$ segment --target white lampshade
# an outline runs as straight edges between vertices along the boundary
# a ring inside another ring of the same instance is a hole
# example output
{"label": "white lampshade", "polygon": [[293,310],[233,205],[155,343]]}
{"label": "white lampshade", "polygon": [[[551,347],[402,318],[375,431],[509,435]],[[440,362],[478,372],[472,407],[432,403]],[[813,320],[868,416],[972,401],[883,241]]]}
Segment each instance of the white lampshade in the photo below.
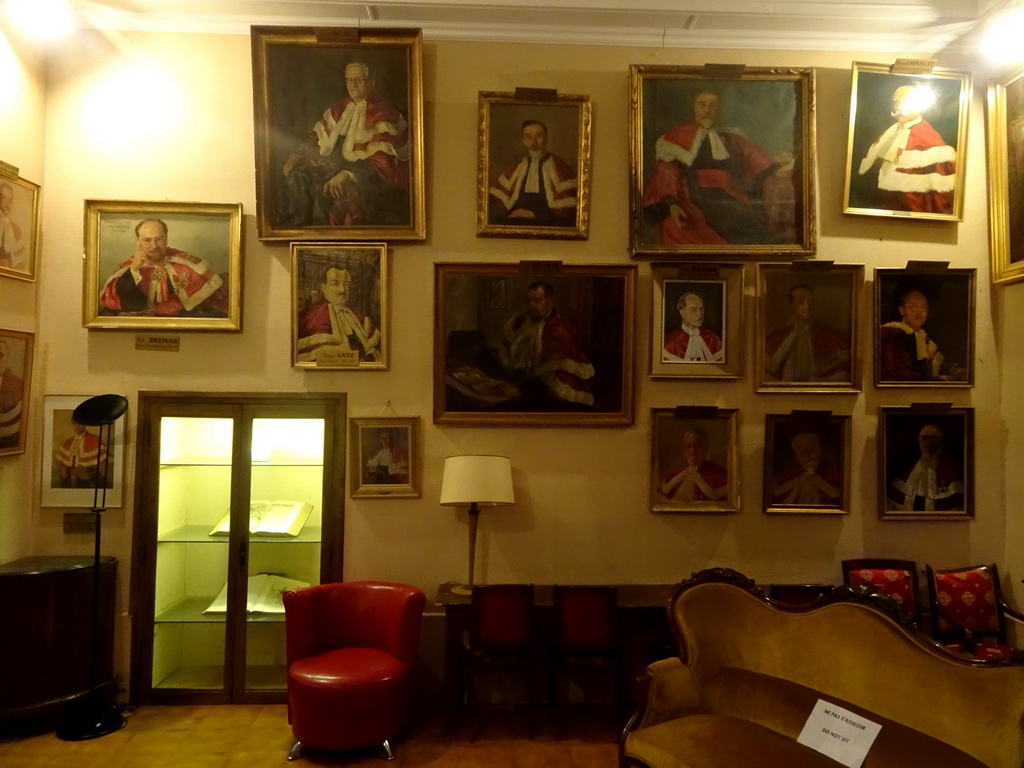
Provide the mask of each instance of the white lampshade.
{"label": "white lampshade", "polygon": [[456,506],[476,504],[478,506],[502,506],[514,504],[514,497],[511,472],[511,463],[509,457],[486,455],[449,456],[445,461],[440,498],[440,505]]}

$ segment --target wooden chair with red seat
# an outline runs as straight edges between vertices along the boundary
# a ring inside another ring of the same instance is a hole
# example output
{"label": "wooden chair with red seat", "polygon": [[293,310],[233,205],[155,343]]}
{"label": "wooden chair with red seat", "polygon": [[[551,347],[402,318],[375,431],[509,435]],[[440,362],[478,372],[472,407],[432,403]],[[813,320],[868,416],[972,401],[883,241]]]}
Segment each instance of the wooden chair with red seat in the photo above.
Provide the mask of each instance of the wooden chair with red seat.
{"label": "wooden chair with red seat", "polygon": [[390,743],[408,724],[412,671],[418,655],[420,629],[425,599],[424,593],[414,586],[376,581],[362,581],[322,584],[284,593],[288,702],[288,716],[296,741],[287,759],[296,760],[303,747],[328,751],[348,751],[382,745],[388,760],[395,758]]}
{"label": "wooden chair with red seat", "polygon": [[920,605],[919,588],[916,562],[908,560],[883,558],[862,558],[841,561],[843,583],[849,585],[867,585],[892,598],[899,608],[902,616],[915,627],[920,627]]}
{"label": "wooden chair with red seat", "polygon": [[590,585],[555,585],[553,592],[553,640],[548,666],[548,701],[554,710],[570,696],[568,690],[565,697],[561,696],[561,681],[577,680],[582,691],[587,678],[606,678],[610,685],[611,703],[617,711],[626,704],[624,649],[619,637],[617,591],[614,586]]}
{"label": "wooden chair with red seat", "polygon": [[934,639],[952,649],[967,653],[980,659],[1015,660],[1021,658],[1022,652],[1007,644],[1006,617],[1024,623],[1024,614],[1009,606],[1002,597],[996,564],[983,564],[951,569],[933,569],[930,565],[926,566]]}
{"label": "wooden chair with red seat", "polygon": [[[534,604],[534,588],[532,584],[492,584],[474,586],[471,594],[466,643],[463,648],[463,664],[465,699],[466,708],[475,716],[480,707],[479,679],[484,676],[490,678],[493,684],[509,676],[517,677],[521,680],[528,704],[527,719],[527,736],[532,739],[534,714],[540,702],[538,686],[538,650]],[[470,738],[475,740],[477,729],[474,723]],[[516,697],[509,695],[507,699],[511,701]]]}

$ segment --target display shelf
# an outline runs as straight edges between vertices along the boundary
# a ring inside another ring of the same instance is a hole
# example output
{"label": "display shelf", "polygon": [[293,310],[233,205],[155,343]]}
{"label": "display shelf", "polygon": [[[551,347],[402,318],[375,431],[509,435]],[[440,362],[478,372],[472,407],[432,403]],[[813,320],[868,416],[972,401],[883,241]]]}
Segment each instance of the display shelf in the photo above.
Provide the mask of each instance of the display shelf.
{"label": "display shelf", "polygon": [[[232,463],[230,459],[218,460],[181,459],[172,461],[163,461],[159,464],[160,469],[168,469],[180,467],[230,467]],[[271,462],[253,461],[250,466],[254,468],[301,467],[323,467],[323,460],[308,458],[310,459],[276,460]]]}
{"label": "display shelf", "polygon": [[[214,599],[214,595],[209,597],[187,598],[162,611],[155,616],[155,623],[160,624],[225,623],[226,613],[216,613],[208,614],[204,613]],[[247,623],[284,623],[284,613],[249,613],[246,618]]]}
{"label": "display shelf", "polygon": [[[217,543],[226,544],[230,541],[230,536],[210,535],[211,525],[190,525],[181,527],[160,535],[157,540],[161,543],[171,542],[186,543]],[[251,535],[249,539],[250,545],[257,544],[294,544],[298,543],[317,544],[321,543],[322,529],[318,526],[305,526],[297,536]]]}
{"label": "display shelf", "polygon": [[153,685],[154,689],[169,690],[191,689],[196,690],[217,690],[222,688],[224,684],[224,665],[183,665],[175,669],[157,684]]}

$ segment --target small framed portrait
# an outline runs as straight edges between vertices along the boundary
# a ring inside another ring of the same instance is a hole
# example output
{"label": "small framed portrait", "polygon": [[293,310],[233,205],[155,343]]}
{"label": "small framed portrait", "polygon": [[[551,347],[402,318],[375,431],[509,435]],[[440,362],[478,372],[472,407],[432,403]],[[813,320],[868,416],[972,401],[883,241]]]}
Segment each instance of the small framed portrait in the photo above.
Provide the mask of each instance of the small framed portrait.
{"label": "small framed portrait", "polygon": [[292,299],[293,304],[292,333],[293,366],[313,370],[388,370],[390,347],[387,294],[389,285],[387,247],[384,243],[340,244],[325,243],[292,243],[291,250]]}
{"label": "small framed portrait", "polygon": [[824,412],[794,411],[788,414],[766,414],[764,457],[764,509],[766,513],[824,514],[845,514],[849,512],[849,450],[850,440],[849,427],[850,417]]}
{"label": "small framed portrait", "polygon": [[220,331],[241,331],[241,204],[85,200],[85,229],[86,251],[83,304],[83,326],[92,329],[153,329]]}
{"label": "small framed portrait", "polygon": [[896,61],[894,65],[853,62],[844,212],[850,214],[955,221],[962,221],[968,116],[972,94],[971,73]]}
{"label": "small framed portrait", "polygon": [[999,74],[990,80],[988,89],[987,140],[990,240],[993,283],[1008,283],[1024,280],[1024,67],[1018,67]]}
{"label": "small framed portrait", "polygon": [[856,392],[861,390],[861,372],[857,338],[859,307],[863,285],[864,266],[860,265],[836,265],[831,262],[796,262],[791,265],[758,264],[758,299],[756,361],[756,389],[760,392]]}
{"label": "small framed portrait", "polygon": [[728,513],[739,511],[738,410],[709,407],[680,407],[651,409],[651,457],[650,502],[652,512]]}
{"label": "small framed portrait", "polygon": [[254,97],[257,219],[258,237],[265,241],[330,240],[363,241],[421,241],[425,239],[422,36],[419,29],[252,26],[251,31]]}
{"label": "small framed portrait", "polygon": [[721,65],[695,66],[630,65],[630,239],[633,256],[676,256],[694,253],[698,258],[738,256],[788,260],[813,256],[816,248],[815,147],[815,78],[813,69],[763,68]]}
{"label": "small framed portrait", "polygon": [[39,246],[40,206],[40,189],[38,185],[20,177],[16,168],[0,161],[0,276],[29,281],[35,281]]}
{"label": "small framed portrait", "polygon": [[876,334],[875,339],[875,384],[881,387],[970,387],[974,385],[975,311],[975,288],[976,270],[972,268],[951,269],[940,263],[909,262],[906,269],[875,269]]}
{"label": "small framed portrait", "polygon": [[[625,426],[633,423],[633,365],[636,265],[563,265],[559,262],[525,262],[517,263],[435,263],[434,420],[435,424],[549,426]],[[504,281],[501,294],[507,301],[495,302],[493,293],[496,280]]]}
{"label": "small framed portrait", "polygon": [[538,89],[517,89],[515,93],[479,92],[479,141],[477,219],[477,236],[565,239],[587,239],[589,227],[591,104],[588,96],[560,95],[553,91]]}
{"label": "small framed portrait", "polygon": [[736,378],[742,375],[743,363],[742,332],[743,264],[656,264],[651,266],[652,284],[651,376],[658,378]]}
{"label": "small framed portrait", "polygon": [[41,507],[94,507],[95,487],[106,488],[106,507],[122,507],[125,419],[118,419],[113,423],[108,445],[106,429],[101,442],[100,427],[77,424],[72,417],[75,408],[92,396],[48,395],[44,397],[43,447]]}
{"label": "small framed portrait", "polygon": [[352,498],[417,498],[421,496],[419,417],[397,418],[350,418],[350,472],[351,484],[350,493]]}
{"label": "small framed portrait", "polygon": [[974,518],[974,410],[968,407],[952,407],[935,404],[915,404],[907,407],[881,407],[879,417],[879,516],[885,520],[964,520]]}
{"label": "small framed portrait", "polygon": [[34,333],[0,328],[0,456],[24,454],[28,426],[28,414],[30,399],[30,387],[34,342]]}

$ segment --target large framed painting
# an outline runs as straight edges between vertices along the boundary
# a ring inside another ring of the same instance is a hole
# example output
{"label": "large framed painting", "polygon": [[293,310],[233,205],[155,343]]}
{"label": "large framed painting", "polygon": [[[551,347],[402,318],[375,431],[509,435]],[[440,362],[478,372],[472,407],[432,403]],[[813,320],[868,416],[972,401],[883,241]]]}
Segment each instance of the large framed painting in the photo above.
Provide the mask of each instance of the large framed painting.
{"label": "large framed painting", "polygon": [[83,288],[83,326],[92,329],[118,329],[222,331],[241,331],[241,233],[242,205],[238,203],[185,203],[158,201],[85,200],[85,256]]}
{"label": "large framed painting", "polygon": [[874,347],[876,385],[882,387],[973,387],[975,371],[975,298],[976,270],[972,268],[949,268],[943,263],[909,262],[905,269],[875,269],[876,329]]}
{"label": "large framed painting", "polygon": [[422,36],[419,29],[252,26],[251,30],[254,94],[257,217],[258,237],[266,241],[331,240],[364,241],[421,241],[425,239]]}
{"label": "large framed painting", "polygon": [[689,407],[680,406],[676,408],[651,408],[651,441],[650,507],[652,512],[728,513],[739,511],[739,475],[738,410],[699,406]]}
{"label": "large framed painting", "polygon": [[17,169],[0,161],[0,275],[27,281],[35,281],[39,244],[40,208],[39,185],[20,177]]}
{"label": "large framed painting", "polygon": [[879,412],[879,516],[885,520],[965,520],[974,518],[974,408],[932,404],[915,404],[907,407],[880,407]]}
{"label": "large framed painting", "polygon": [[990,237],[993,283],[1008,283],[1024,280],[1024,67],[1018,67],[1001,73],[990,80],[988,93],[987,140]]}
{"label": "large framed painting", "polygon": [[962,221],[968,117],[972,93],[971,73],[935,67],[903,69],[898,65],[853,62],[844,212],[849,214],[954,221]]}
{"label": "large framed painting", "polygon": [[742,375],[744,354],[742,341],[743,315],[742,311],[744,264],[655,264],[651,266],[652,284],[652,318],[650,360],[651,378],[737,378]]}
{"label": "large framed painting", "polygon": [[858,392],[861,387],[861,371],[857,330],[864,269],[863,265],[836,265],[831,262],[807,261],[788,265],[758,264],[758,298],[756,360],[756,389],[760,392]]}
{"label": "large framed painting", "polygon": [[478,236],[566,239],[586,239],[588,235],[591,141],[591,103],[587,96],[562,94],[541,89],[519,89],[509,93],[479,92],[477,228]]}
{"label": "large framed painting", "polygon": [[42,482],[41,505],[45,507],[81,507],[90,508],[94,506],[96,482],[100,482],[99,488],[107,488],[105,499],[107,507],[122,507],[125,419],[115,421],[110,432],[109,445],[100,441],[100,428],[78,424],[72,418],[75,408],[92,396],[47,395],[44,399]]}
{"label": "large framed painting", "polygon": [[794,411],[787,414],[767,414],[765,427],[763,504],[765,513],[820,514],[847,514],[850,508],[849,433],[850,417],[823,411]]}
{"label": "large framed painting", "polygon": [[0,456],[24,454],[27,435],[34,339],[33,333],[0,328]]}
{"label": "large framed painting", "polygon": [[435,424],[553,426],[621,426],[633,423],[633,366],[636,265],[564,265],[559,262],[525,262],[517,263],[435,263],[434,418]]}
{"label": "large framed painting", "polygon": [[388,315],[388,293],[389,281],[387,247],[384,243],[345,244],[325,243],[293,243],[291,247],[292,303],[292,366],[313,370],[387,370],[389,366],[390,346]]}
{"label": "large framed painting", "polygon": [[418,417],[380,417],[376,418],[350,418],[350,471],[351,485],[350,492],[352,498],[418,498],[421,494],[421,461]]}
{"label": "large framed painting", "polygon": [[788,260],[813,256],[816,249],[815,137],[815,78],[813,69],[756,68],[740,66],[705,66],[630,65],[630,243],[634,256],[674,257],[694,253],[701,258],[738,256]]}

